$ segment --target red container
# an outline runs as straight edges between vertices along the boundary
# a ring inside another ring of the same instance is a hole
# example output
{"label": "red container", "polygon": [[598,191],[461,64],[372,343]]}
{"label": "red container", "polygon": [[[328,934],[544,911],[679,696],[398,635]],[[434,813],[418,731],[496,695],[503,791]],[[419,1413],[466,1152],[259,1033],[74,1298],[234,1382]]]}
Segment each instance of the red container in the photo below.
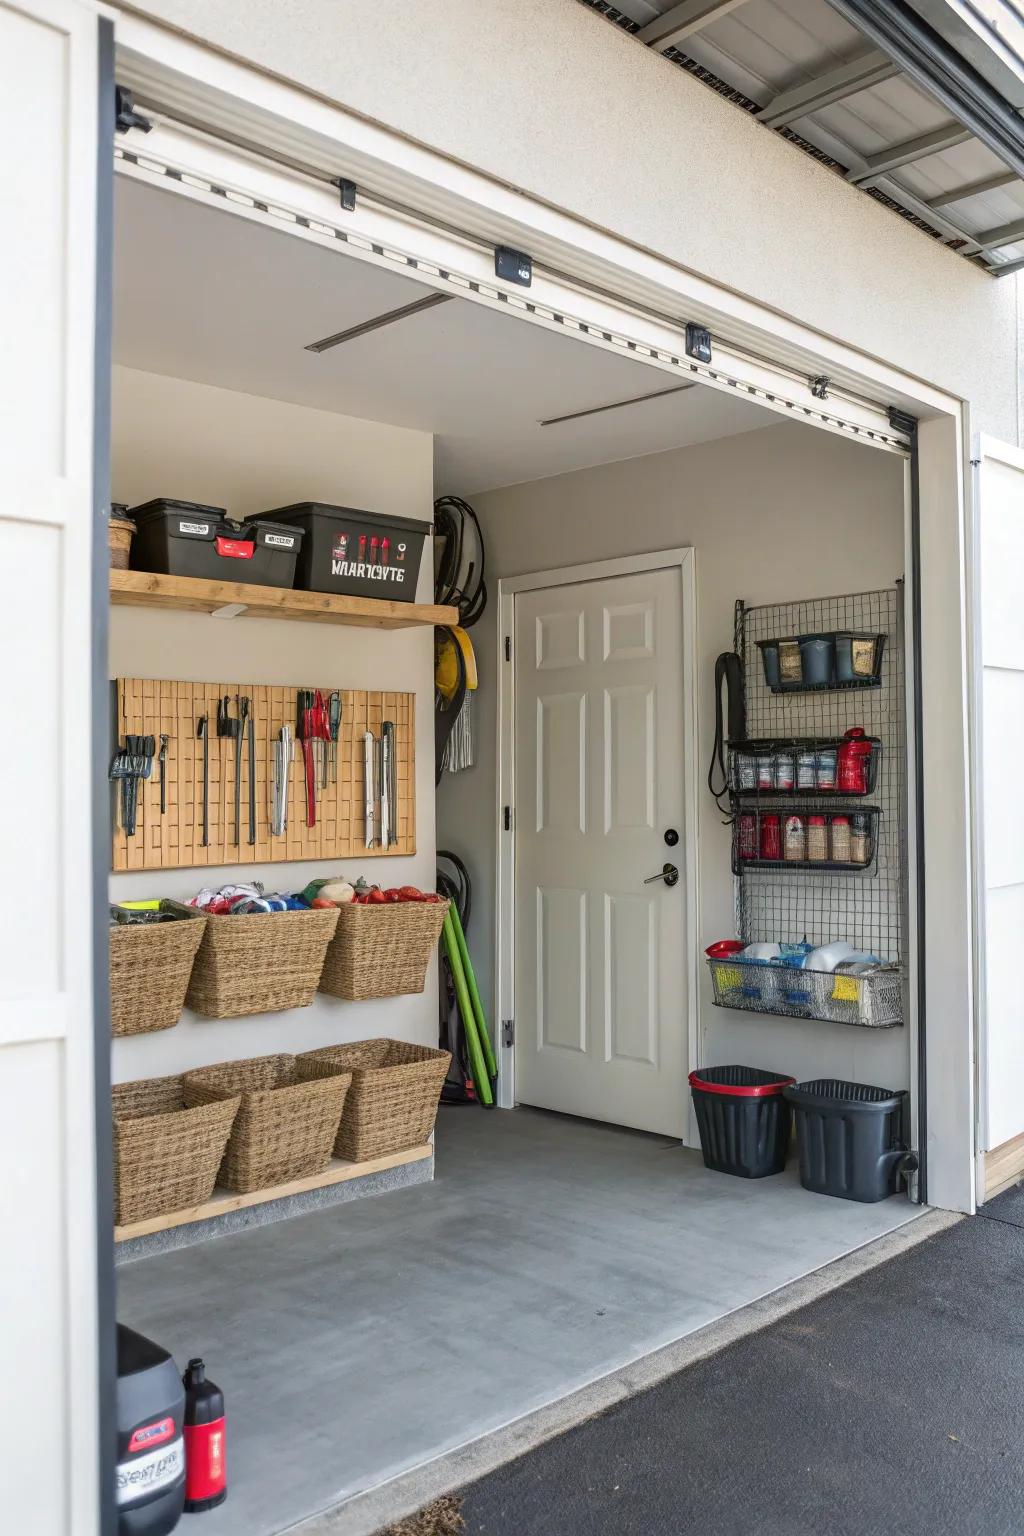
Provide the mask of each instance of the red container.
{"label": "red container", "polygon": [[737,940],[722,940],[714,943],[706,948],[705,953],[710,958],[718,959],[727,958],[740,952],[745,948],[744,942]]}
{"label": "red container", "polygon": [[195,1358],[189,1361],[183,1380],[185,1395],[184,1429],[186,1478],[184,1507],[186,1512],[199,1513],[222,1504],[227,1497],[224,1395],[217,1386],[206,1378],[203,1359]]}
{"label": "red container", "polygon": [[740,859],[745,860],[756,859],[758,855],[757,820],[753,814],[746,813],[740,815],[738,829],[738,855]]}
{"label": "red container", "polygon": [[777,861],[781,859],[781,839],[780,816],[767,814],[760,817],[760,858]]}
{"label": "red container", "polygon": [[838,789],[840,793],[865,794],[868,788],[869,767],[873,749],[873,743],[866,739],[866,732],[858,726],[846,732],[838,752]]}

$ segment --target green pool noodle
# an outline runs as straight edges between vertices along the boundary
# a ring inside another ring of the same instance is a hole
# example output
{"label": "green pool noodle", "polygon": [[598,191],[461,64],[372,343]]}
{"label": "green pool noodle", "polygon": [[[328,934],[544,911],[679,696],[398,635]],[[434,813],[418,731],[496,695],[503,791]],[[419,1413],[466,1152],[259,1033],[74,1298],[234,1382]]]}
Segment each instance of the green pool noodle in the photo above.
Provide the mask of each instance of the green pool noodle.
{"label": "green pool noodle", "polygon": [[463,1022],[475,1092],[482,1103],[488,1106],[493,1102],[490,1084],[482,1051],[475,1018],[449,909],[445,917],[443,931],[447,956],[452,974],[459,1009]]}
{"label": "green pool noodle", "polygon": [[453,902],[449,910],[470,997],[472,1002],[480,1040],[489,1074],[492,1079],[497,1077],[497,1065],[494,1055],[472,963],[458,911]]}

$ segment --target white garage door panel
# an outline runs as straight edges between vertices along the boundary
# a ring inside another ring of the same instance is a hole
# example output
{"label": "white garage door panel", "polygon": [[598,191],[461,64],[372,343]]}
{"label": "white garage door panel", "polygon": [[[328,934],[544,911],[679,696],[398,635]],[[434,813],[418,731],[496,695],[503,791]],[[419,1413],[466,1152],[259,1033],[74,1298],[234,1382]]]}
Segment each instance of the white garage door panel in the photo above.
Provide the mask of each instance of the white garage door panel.
{"label": "white garage door panel", "polygon": [[1024,928],[1024,803],[1021,798],[1021,771],[1024,764],[1024,602],[1020,596],[1024,563],[1024,452],[982,438],[974,455],[981,679],[981,774],[984,886],[979,898],[983,906],[983,998],[981,1052],[982,1078],[980,1140],[983,1150],[993,1150],[1024,1132],[1024,968],[1020,958]]}
{"label": "white garage door panel", "polygon": [[59,924],[41,917],[38,902],[25,899],[25,879],[37,884],[62,867],[61,826],[54,809],[60,798],[59,756],[54,749],[61,737],[61,618],[59,602],[61,578],[61,531],[51,526],[0,519],[0,655],[9,659],[24,654],[27,635],[32,637],[31,665],[4,667],[4,711],[7,721],[31,722],[31,732],[22,736],[23,750],[0,751],[0,805],[17,810],[3,817],[3,864],[19,877],[0,880],[0,931],[3,935],[3,993],[12,998],[56,991],[61,985]]}
{"label": "white garage door panel", "polygon": [[95,325],[99,28],[95,6],[75,0],[0,0],[0,466],[0,654],[3,658],[4,746],[0,759],[0,1081],[0,1275],[0,1469],[0,1531],[26,1536],[95,1536],[99,1525],[96,1197],[92,983],[92,698],[93,388]]}
{"label": "white garage door panel", "polygon": [[[1024,882],[1024,795],[1021,790],[1024,770],[1024,671],[986,668],[984,675],[984,747],[983,751],[986,883],[989,889]],[[1024,520],[1022,516],[1022,539],[1024,535]]]}
{"label": "white garage door panel", "polygon": [[[69,41],[60,28],[0,5],[0,61],[10,61],[0,75],[0,141],[3,145],[2,198],[5,230],[22,224],[26,238],[0,241],[0,321],[2,325],[4,366],[0,369],[0,423],[7,465],[32,464],[51,474],[61,473],[64,452],[63,415],[66,363],[63,307],[52,300],[64,288],[67,215],[65,193],[67,165],[65,116],[59,109],[68,99]],[[32,327],[15,324],[14,309],[23,309],[32,316]]]}
{"label": "white garage door panel", "polygon": [[1024,669],[1024,604],[1021,597],[1024,557],[1024,473],[1018,468],[988,457],[984,466],[984,499],[980,509],[982,532],[980,556],[982,589],[981,622],[985,666]]}
{"label": "white garage door panel", "polygon": [[1021,957],[1021,937],[1024,932],[1024,884],[989,891],[986,904],[986,999],[988,1026],[989,1122],[989,1147],[997,1147],[1017,1136],[1022,1131],[1021,1087],[1024,1083],[1024,968]]}
{"label": "white garage door panel", "polygon": [[[59,1454],[65,1404],[65,1343],[61,1321],[65,1309],[63,1212],[59,1203],[39,1196],[61,1186],[63,1141],[51,1129],[62,1116],[61,1049],[56,1043],[7,1046],[0,1056],[0,1209],[5,1255],[0,1267],[0,1329],[5,1387],[0,1396],[0,1432],[4,1518],[0,1524],[6,1532],[58,1536],[79,1529],[65,1523],[68,1489],[65,1459]],[[33,1476],[31,1469],[42,1468],[45,1462],[46,1475]],[[33,1114],[25,1116],[24,1106],[32,1105]]]}

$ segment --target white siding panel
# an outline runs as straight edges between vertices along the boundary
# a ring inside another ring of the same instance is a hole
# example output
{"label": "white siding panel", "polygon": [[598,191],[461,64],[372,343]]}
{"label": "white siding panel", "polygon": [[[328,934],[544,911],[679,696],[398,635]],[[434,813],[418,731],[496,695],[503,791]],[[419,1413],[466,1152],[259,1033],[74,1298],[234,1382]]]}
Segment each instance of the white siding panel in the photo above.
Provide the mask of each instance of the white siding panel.
{"label": "white siding panel", "polygon": [[983,526],[980,555],[982,588],[981,623],[985,667],[1024,668],[1024,603],[1022,599],[1022,575],[1024,571],[1024,478],[1020,470],[1007,464],[988,460],[985,472],[985,502],[982,510]]}
{"label": "white siding panel", "polygon": [[[31,636],[31,666],[5,666],[4,712],[8,721],[23,722],[23,728],[7,736],[7,749],[0,754],[0,805],[4,806],[3,861],[15,876],[0,881],[0,930],[3,954],[3,993],[10,998],[56,991],[60,986],[60,925],[54,918],[59,909],[49,908],[41,922],[38,902],[26,899],[26,882],[40,889],[61,866],[60,763],[54,748],[60,733],[61,532],[55,527],[0,518],[0,655],[10,659],[25,653],[26,637]],[[83,753],[83,794],[88,763]]]}
{"label": "white siding panel", "polygon": [[1024,566],[1024,453],[984,438],[976,455],[976,495],[977,607],[980,642],[978,651],[981,728],[980,752],[983,880],[979,880],[983,1004],[980,1049],[981,1106],[980,1135],[982,1150],[991,1151],[1024,1132],[1024,987],[1020,960],[1021,936],[1024,931],[1024,829],[1019,785],[1024,753],[1024,607],[1020,597],[1021,571]]}
{"label": "white siding panel", "polygon": [[[62,1320],[65,1309],[63,1208],[50,1195],[62,1182],[63,1139],[52,1132],[62,1115],[61,1049],[57,1043],[8,1046],[0,1057],[0,1161],[5,1173],[0,1185],[0,1229],[4,1234],[5,1261],[0,1266],[0,1327],[5,1388],[0,1397],[0,1441],[2,1445],[0,1484],[4,1531],[46,1536],[90,1530],[86,1522],[71,1527],[64,1521],[68,1502],[67,1465],[61,1453],[62,1434],[66,1434],[66,1341]],[[88,1426],[82,1425],[75,1432],[85,1434]]]}
{"label": "white siding panel", "polygon": [[986,882],[989,889],[1024,883],[1024,806],[1021,789],[1021,772],[1024,765],[1024,671],[985,668],[983,685],[984,731],[983,764],[984,788],[985,861]]}
{"label": "white siding panel", "polygon": [[0,1494],[0,1528],[33,1536],[96,1536],[99,1520],[95,1123],[93,1085],[91,777],[91,593],[99,36],[95,7],[77,0],[0,0],[0,223],[0,461],[6,473],[0,505],[0,642],[4,683],[4,745],[0,781],[4,820],[0,843],[0,1227],[0,1361],[5,1387],[0,1397],[0,1463],[10,1475]]}
{"label": "white siding panel", "polygon": [[[69,40],[59,29],[0,5],[0,58],[16,66],[3,69],[0,96],[0,142],[4,145],[2,185],[5,229],[22,229],[26,238],[0,241],[0,315],[3,319],[3,366],[0,370],[0,434],[8,464],[36,465],[52,474],[61,471],[63,456],[63,408],[65,373],[65,309],[56,297],[63,292],[66,245],[66,118],[61,108],[68,98]],[[31,317],[31,324],[15,324],[15,307]]]}
{"label": "white siding panel", "polygon": [[1024,1121],[1021,1100],[1021,1086],[1024,1082],[1024,973],[1020,956],[1021,936],[1024,931],[1024,883],[989,891],[986,903],[986,979],[988,1107],[988,1148],[996,1148],[1020,1134]]}

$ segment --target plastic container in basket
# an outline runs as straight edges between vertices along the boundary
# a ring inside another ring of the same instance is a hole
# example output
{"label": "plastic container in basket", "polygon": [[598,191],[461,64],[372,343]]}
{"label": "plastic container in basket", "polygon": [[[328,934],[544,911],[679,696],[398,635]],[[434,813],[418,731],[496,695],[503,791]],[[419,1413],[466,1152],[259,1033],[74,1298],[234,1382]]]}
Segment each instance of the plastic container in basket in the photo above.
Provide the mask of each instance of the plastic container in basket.
{"label": "plastic container in basket", "polygon": [[903,1136],[909,1093],[834,1079],[820,1079],[787,1086],[784,1096],[794,1109],[801,1184],[809,1191],[865,1203],[873,1203],[897,1193],[902,1162],[908,1147]]}
{"label": "plastic container in basket", "polygon": [[736,1064],[690,1072],[689,1081],[706,1168],[744,1178],[763,1178],[783,1171],[787,1159],[791,1128],[791,1112],[782,1092],[795,1081],[793,1077]]}
{"label": "plastic container in basket", "polygon": [[240,1101],[238,1094],[189,1107],[184,1096],[184,1080],[180,1075],[116,1084],[112,1091],[114,1143],[114,1222],[120,1227],[201,1204],[210,1199]]}
{"label": "plastic container in basket", "polygon": [[338,926],[326,952],[318,990],[346,1000],[361,1000],[423,992],[427,968],[437,945],[449,904],[445,902],[405,902],[382,904],[343,904],[338,910]]}
{"label": "plastic container in basket", "polygon": [[188,1008],[209,1018],[229,1018],[309,1006],[315,996],[327,949],[337,925],[338,908],[208,916],[206,929],[195,960],[186,998]]}
{"label": "plastic container in basket", "polygon": [[352,1084],[335,1141],[335,1155],[353,1161],[362,1161],[426,1143],[433,1129],[441,1090],[451,1064],[450,1052],[380,1037],[305,1053],[297,1058],[297,1073],[314,1078],[335,1072],[352,1072]]}
{"label": "plastic container in basket", "polygon": [[807,1018],[870,1028],[895,1028],[903,1023],[903,971],[899,965],[883,965],[845,970],[823,971],[756,960],[746,960],[740,954],[728,957],[708,956],[712,979],[715,1005],[745,1011]]}
{"label": "plastic container in basket", "polygon": [[205,914],[175,902],[162,901],[159,910],[174,920],[133,924],[111,923],[109,941],[109,969],[112,1036],[116,1037],[157,1031],[173,1027],[180,1017],[194,961],[207,921]]}
{"label": "plastic container in basket", "polygon": [[298,1076],[295,1057],[283,1054],[235,1061],[199,1069],[184,1075],[184,1096],[190,1106],[207,1105],[231,1098],[240,1100],[219,1175],[219,1182],[238,1192],[251,1192],[321,1172],[329,1162],[351,1077],[343,1070],[314,1079]]}

